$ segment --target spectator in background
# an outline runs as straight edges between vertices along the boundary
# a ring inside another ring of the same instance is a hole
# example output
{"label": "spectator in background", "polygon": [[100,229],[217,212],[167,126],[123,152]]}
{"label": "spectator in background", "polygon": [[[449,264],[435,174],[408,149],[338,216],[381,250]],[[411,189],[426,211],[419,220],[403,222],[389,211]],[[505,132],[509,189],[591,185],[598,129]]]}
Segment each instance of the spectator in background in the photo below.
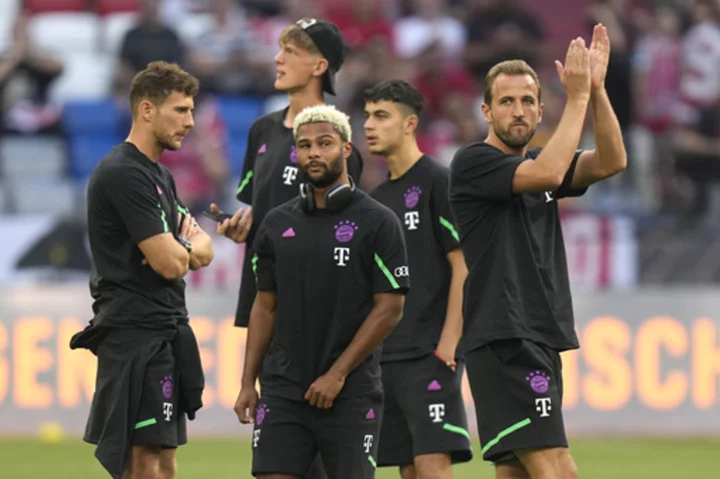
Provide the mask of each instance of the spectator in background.
{"label": "spectator in background", "polygon": [[225,181],[228,176],[229,165],[225,140],[226,136],[226,129],[216,102],[212,97],[206,97],[200,101],[196,108],[195,118],[195,126],[185,138],[182,148],[174,151],[166,150],[159,160],[170,170],[174,178],[178,195],[191,211],[200,211],[206,209],[209,204],[224,196]]}
{"label": "spectator in background", "polygon": [[680,81],[680,94],[681,100],[678,110],[678,129],[674,138],[677,168],[691,179],[696,187],[696,197],[692,212],[696,218],[705,214],[708,210],[710,195],[710,184],[720,181],[720,6],[716,0],[695,0],[693,11],[694,23],[685,37],[682,53],[683,60]]}
{"label": "spectator in background", "polygon": [[633,80],[634,116],[638,124],[644,129],[650,140],[645,148],[638,149],[636,161],[648,163],[652,174],[647,178],[638,178],[647,202],[651,205],[656,205],[669,193],[672,186],[672,171],[671,138],[668,134],[673,126],[678,97],[682,41],[681,32],[681,19],[676,9],[669,5],[657,5],[650,13],[647,24],[648,30],[638,41],[632,61],[633,71]]}
{"label": "spectator in background", "polygon": [[125,98],[129,92],[132,81],[136,74],[146,68],[148,64],[154,61],[163,61],[183,65],[185,53],[179,37],[175,31],[163,23],[160,17],[160,6],[161,0],[142,0],[139,20],[136,26],[129,30],[126,34],[123,41],[118,62],[115,79],[115,91],[118,96]]}
{"label": "spectator in background", "polygon": [[63,72],[63,64],[58,60],[37,51],[32,45],[29,33],[29,12],[20,11],[15,21],[12,44],[9,50],[0,54],[0,133],[59,133],[60,113],[58,109],[48,104],[49,89],[53,82]]}
{"label": "spectator in background", "polygon": [[258,45],[244,11],[237,2],[230,0],[213,0],[212,11],[214,22],[212,29],[200,35],[189,51],[189,68],[201,80],[201,87],[205,93],[226,94],[249,94],[268,95],[272,90],[272,65],[261,55],[263,51],[255,51]]}
{"label": "spectator in background", "polygon": [[465,28],[459,21],[447,15],[445,11],[446,5],[444,0],[414,0],[414,15],[398,20],[395,24],[393,35],[395,53],[402,58],[414,58],[432,44],[438,42],[444,55],[454,57],[459,56],[463,50],[466,38]]}
{"label": "spectator in background", "polygon": [[466,23],[468,37],[464,52],[464,61],[478,81],[483,82],[491,66],[505,60],[520,59],[537,68],[542,55],[543,41],[545,37],[543,25],[533,16],[523,11],[517,0],[470,0],[469,13]]}
{"label": "spectator in background", "polygon": [[335,9],[330,19],[341,29],[347,40],[350,49],[360,49],[365,47],[371,42],[379,39],[392,46],[392,25],[385,17],[381,0],[363,0],[352,2],[343,8]]}

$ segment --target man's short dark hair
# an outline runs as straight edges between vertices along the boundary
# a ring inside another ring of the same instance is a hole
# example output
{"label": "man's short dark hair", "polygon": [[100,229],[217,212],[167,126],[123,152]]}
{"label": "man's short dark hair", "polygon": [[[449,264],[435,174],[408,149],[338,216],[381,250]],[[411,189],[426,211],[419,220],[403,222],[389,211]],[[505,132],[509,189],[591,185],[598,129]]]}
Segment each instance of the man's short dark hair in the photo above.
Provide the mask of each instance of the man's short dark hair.
{"label": "man's short dark hair", "polygon": [[180,68],[177,64],[160,61],[148,63],[147,68],[136,75],[133,80],[130,93],[130,104],[131,110],[134,114],[139,103],[144,99],[150,100],[154,105],[159,106],[174,92],[179,92],[192,97],[196,96],[199,90],[199,81],[194,76]]}
{"label": "man's short dark hair", "polygon": [[424,101],[420,92],[409,83],[401,80],[391,80],[379,84],[365,91],[365,103],[377,103],[381,101],[387,101],[399,104],[404,106],[411,111],[411,114],[420,115],[424,106]]}

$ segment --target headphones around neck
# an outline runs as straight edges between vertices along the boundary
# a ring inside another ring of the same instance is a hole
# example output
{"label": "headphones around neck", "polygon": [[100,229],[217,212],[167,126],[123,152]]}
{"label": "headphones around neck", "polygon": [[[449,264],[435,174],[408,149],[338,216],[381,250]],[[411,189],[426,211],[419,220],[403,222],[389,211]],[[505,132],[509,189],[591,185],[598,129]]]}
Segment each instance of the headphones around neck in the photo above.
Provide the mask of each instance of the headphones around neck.
{"label": "headphones around neck", "polygon": [[[340,184],[325,192],[325,209],[329,212],[336,212],[341,210],[349,205],[353,198],[356,187],[352,178],[348,176],[350,184]],[[316,211],[316,206],[314,197],[313,186],[306,182],[299,185],[299,190],[301,199],[300,203],[303,210],[308,213],[312,213]]]}

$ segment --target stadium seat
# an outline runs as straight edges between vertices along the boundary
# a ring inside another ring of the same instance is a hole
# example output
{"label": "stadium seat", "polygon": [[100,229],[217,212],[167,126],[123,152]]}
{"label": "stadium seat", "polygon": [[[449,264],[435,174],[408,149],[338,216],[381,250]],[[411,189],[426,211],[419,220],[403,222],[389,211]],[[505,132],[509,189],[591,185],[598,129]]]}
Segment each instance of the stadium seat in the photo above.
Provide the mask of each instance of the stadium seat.
{"label": "stadium seat", "polygon": [[228,132],[232,137],[240,135],[245,140],[252,123],[260,116],[264,115],[264,100],[258,97],[248,96],[236,97],[222,96],[217,99],[218,106],[224,123]]}
{"label": "stadium seat", "polygon": [[51,103],[60,106],[68,101],[77,100],[97,100],[106,98],[111,92],[112,78],[114,71],[115,62],[114,58],[106,54],[78,53],[79,54],[66,55],[64,59],[65,67],[63,74],[50,86],[49,99]]}
{"label": "stadium seat", "polygon": [[[247,146],[247,139],[246,135],[233,135],[228,131],[228,158],[230,169],[230,175],[237,176],[241,175]],[[236,183],[235,187],[237,187]]]}
{"label": "stadium seat", "polygon": [[25,0],[25,8],[32,14],[36,14],[56,12],[79,12],[84,11],[87,7],[87,0]]}
{"label": "stadium seat", "polygon": [[4,0],[0,2],[0,52],[6,51],[11,44],[12,40],[13,30],[14,23],[20,8],[20,4],[21,0]]}
{"label": "stadium seat", "polygon": [[101,39],[101,24],[99,19],[95,14],[84,12],[63,12],[59,13],[46,13],[35,15],[30,19],[30,34],[32,43],[40,50],[63,57],[70,54],[80,53],[89,54],[96,52],[98,43]]}
{"label": "stadium seat", "polygon": [[30,178],[38,178],[43,177],[52,179],[64,176],[67,166],[65,157],[66,147],[63,139],[43,136],[6,136],[0,142],[0,175],[13,183],[21,183]]}
{"label": "stadium seat", "polygon": [[141,0],[95,0],[96,10],[100,15],[106,15],[123,12],[138,12],[140,9]]}
{"label": "stadium seat", "polygon": [[103,30],[104,34],[103,41],[103,51],[115,57],[118,57],[124,39],[127,32],[136,25],[139,17],[136,13],[115,13],[105,16],[103,22]]}
{"label": "stadium seat", "polygon": [[77,191],[72,182],[66,179],[35,179],[26,181],[22,185],[14,184],[11,188],[11,198],[18,214],[38,214],[67,215],[72,213],[77,208],[78,198]]}
{"label": "stadium seat", "polygon": [[105,135],[119,132],[121,112],[111,99],[104,99],[93,101],[69,101],[63,106],[62,115],[62,121],[65,130],[68,135],[73,136]]}
{"label": "stadium seat", "polygon": [[68,143],[68,148],[70,172],[73,177],[80,180],[84,180],[91,174],[94,167],[104,156],[108,154],[113,147],[124,140],[119,134],[108,133],[102,136],[94,135],[82,135],[69,137]]}

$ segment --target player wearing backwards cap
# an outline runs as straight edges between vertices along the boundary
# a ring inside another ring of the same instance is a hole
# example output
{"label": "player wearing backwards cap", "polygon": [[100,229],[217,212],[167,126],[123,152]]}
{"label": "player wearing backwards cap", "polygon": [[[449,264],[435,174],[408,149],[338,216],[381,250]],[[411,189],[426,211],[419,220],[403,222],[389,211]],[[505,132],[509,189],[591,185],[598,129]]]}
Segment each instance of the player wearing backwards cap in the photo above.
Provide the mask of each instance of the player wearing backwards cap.
{"label": "player wearing backwards cap", "polygon": [[[286,28],[279,37],[280,52],[276,55],[277,75],[274,86],[279,91],[287,92],[289,97],[289,107],[258,118],[250,129],[243,170],[237,192],[237,199],[253,208],[240,208],[231,219],[226,220],[218,226],[218,232],[238,243],[247,242],[239,298],[236,313],[235,325],[241,327],[248,326],[250,312],[256,293],[251,261],[253,240],[257,229],[254,225],[260,225],[269,210],[297,196],[299,184],[303,181],[304,173],[299,168],[292,130],[295,118],[303,108],[324,104],[323,92],[335,95],[335,77],[345,60],[346,42],[338,27],[331,22],[319,19],[302,19]],[[355,182],[359,184],[363,166],[362,157],[354,146],[347,162],[347,171]],[[325,477],[319,460],[307,478],[321,479]],[[220,213],[216,205],[211,205],[211,212]]]}
{"label": "player wearing backwards cap", "polygon": [[[383,406],[383,395],[380,366],[380,344],[400,321],[409,284],[406,247],[400,222],[392,211],[356,188],[347,174],[346,161],[352,150],[348,116],[330,106],[320,105],[301,111],[294,126],[300,167],[305,170],[307,179],[294,199],[270,210],[260,226],[253,247],[253,263],[258,292],[251,313],[241,390],[234,410],[242,423],[254,422],[252,441],[253,458],[252,475],[262,479],[293,479],[305,475],[319,450],[330,479],[370,479],[375,477],[376,453]],[[261,374],[262,395],[259,399],[255,384]]]}
{"label": "player wearing backwards cap", "polygon": [[[241,179],[237,191],[237,199],[253,208],[241,208],[231,217],[218,226],[218,232],[238,243],[247,242],[239,300],[236,313],[235,326],[247,327],[252,304],[256,293],[252,272],[252,244],[257,228],[269,210],[297,196],[298,186],[304,179],[304,173],[298,167],[297,154],[292,133],[294,119],[304,108],[324,104],[323,92],[335,95],[335,76],[344,62],[346,46],[344,38],[337,26],[328,21],[317,19],[302,19],[286,28],[280,35],[279,42],[281,50],[276,56],[277,74],[274,86],[279,91],[287,92],[289,96],[289,107],[258,118],[250,129]],[[347,166],[349,174],[358,185],[363,167],[361,154],[353,147]],[[219,213],[216,205],[211,205],[211,212]]]}
{"label": "player wearing backwards cap", "polygon": [[411,84],[393,79],[365,91],[365,132],[370,151],[384,157],[390,170],[389,178],[374,190],[371,196],[394,211],[403,224],[413,288],[406,300],[402,321],[383,344],[382,369],[385,403],[378,454],[378,466],[399,466],[402,479],[448,479],[452,477],[452,464],[471,461],[472,455],[461,383],[463,370],[457,349],[462,330],[463,286],[467,271],[448,201],[448,170],[419,150],[415,135],[423,105],[423,97]]}

